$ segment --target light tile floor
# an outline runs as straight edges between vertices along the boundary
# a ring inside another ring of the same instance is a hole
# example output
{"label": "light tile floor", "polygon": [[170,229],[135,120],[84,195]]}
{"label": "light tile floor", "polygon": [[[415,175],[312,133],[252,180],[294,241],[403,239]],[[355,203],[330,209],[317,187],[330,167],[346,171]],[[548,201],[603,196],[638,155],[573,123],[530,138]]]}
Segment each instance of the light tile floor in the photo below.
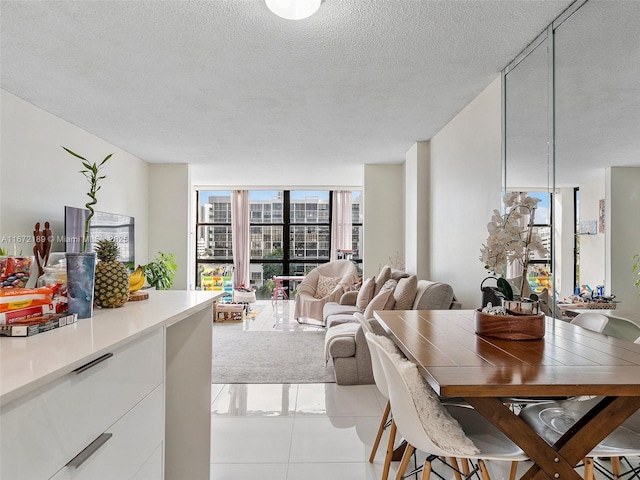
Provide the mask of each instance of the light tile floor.
{"label": "light tile floor", "polygon": [[[373,464],[367,461],[386,400],[379,393],[374,385],[354,386],[341,386],[330,384],[256,384],[212,385],[211,480],[259,479],[264,480],[377,480],[381,478],[384,453],[387,440],[386,431]],[[292,319],[293,302],[280,302],[272,307],[271,301],[258,301],[263,308],[256,317],[237,324],[233,328],[249,330],[293,330],[318,328],[300,325]],[[491,462],[488,466],[493,480],[508,479],[508,466],[501,462]],[[452,479],[454,475],[437,465],[436,470],[446,479]],[[394,479],[398,462],[393,462],[389,478]],[[531,465],[527,461],[518,468],[521,475]],[[425,458],[419,454],[416,462],[421,463]]]}

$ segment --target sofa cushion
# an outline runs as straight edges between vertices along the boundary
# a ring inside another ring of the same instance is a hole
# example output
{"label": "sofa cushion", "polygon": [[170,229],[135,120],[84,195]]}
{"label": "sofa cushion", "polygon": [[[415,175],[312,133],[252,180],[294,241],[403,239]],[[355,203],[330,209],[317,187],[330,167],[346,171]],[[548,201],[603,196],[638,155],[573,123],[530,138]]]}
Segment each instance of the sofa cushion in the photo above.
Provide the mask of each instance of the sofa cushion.
{"label": "sofa cushion", "polygon": [[374,295],[377,295],[380,291],[385,283],[391,278],[391,266],[384,266],[376,277],[375,282],[375,290]]}
{"label": "sofa cushion", "polygon": [[331,294],[340,281],[341,279],[337,277],[328,277],[323,275],[319,275],[316,288],[315,298],[323,298]]}
{"label": "sofa cushion", "polygon": [[383,290],[372,299],[367,306],[364,312],[365,318],[369,319],[374,318],[373,312],[377,310],[389,310],[393,308],[395,301],[393,295],[394,290],[390,289],[388,290]]}
{"label": "sofa cushion", "polygon": [[330,316],[342,314],[347,314],[351,316],[356,312],[361,312],[356,305],[343,305],[336,302],[327,302],[323,308],[323,315],[325,322]]}
{"label": "sofa cushion", "polygon": [[363,281],[363,282],[358,293],[356,301],[356,305],[361,313],[364,310],[368,304],[374,296],[375,288],[375,277],[370,277]]}
{"label": "sofa cushion", "polygon": [[329,315],[325,320],[325,324],[328,329],[332,328],[338,325],[348,323],[359,324],[353,315],[353,313],[340,313],[338,314]]}
{"label": "sofa cushion", "polygon": [[396,287],[394,291],[394,297],[395,301],[394,310],[408,310],[412,309],[417,290],[418,281],[416,275],[411,275],[411,276],[399,279]]}

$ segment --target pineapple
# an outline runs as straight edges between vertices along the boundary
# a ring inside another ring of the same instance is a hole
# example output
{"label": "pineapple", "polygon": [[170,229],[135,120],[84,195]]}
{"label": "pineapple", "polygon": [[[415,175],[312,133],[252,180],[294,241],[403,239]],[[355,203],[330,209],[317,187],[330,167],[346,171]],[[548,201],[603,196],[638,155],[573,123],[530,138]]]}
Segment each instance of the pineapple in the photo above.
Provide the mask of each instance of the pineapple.
{"label": "pineapple", "polygon": [[99,261],[96,266],[95,275],[94,302],[97,306],[107,308],[119,307],[125,304],[129,297],[129,275],[125,265],[117,260],[119,253],[119,249],[116,242],[112,239],[101,239],[97,244],[95,250]]}

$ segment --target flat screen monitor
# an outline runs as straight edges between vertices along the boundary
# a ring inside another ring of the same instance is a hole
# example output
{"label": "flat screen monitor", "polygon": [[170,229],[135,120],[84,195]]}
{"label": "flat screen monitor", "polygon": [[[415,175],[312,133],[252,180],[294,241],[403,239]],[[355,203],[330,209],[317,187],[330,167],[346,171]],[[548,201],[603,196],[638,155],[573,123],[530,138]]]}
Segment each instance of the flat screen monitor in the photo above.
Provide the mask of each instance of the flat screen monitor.
{"label": "flat screen monitor", "polygon": [[[96,211],[91,219],[89,227],[89,237],[87,247],[88,252],[94,251],[94,247],[98,241],[104,238],[114,239],[118,244],[120,255],[118,260],[125,264],[130,271],[135,270],[135,254],[134,217],[123,215]],[[90,213],[87,209],[65,206],[65,252],[76,253],[81,252],[86,219]]]}

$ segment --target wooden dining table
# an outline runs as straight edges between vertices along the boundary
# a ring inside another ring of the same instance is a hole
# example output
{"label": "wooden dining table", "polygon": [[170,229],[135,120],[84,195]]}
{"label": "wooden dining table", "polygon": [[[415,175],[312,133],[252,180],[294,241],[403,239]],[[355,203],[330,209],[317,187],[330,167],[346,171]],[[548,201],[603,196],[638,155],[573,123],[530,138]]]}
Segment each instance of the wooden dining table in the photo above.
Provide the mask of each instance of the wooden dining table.
{"label": "wooden dining table", "polygon": [[[564,321],[547,317],[543,339],[519,341],[499,339],[477,335],[474,330],[474,310],[400,311],[375,311],[375,317],[405,355],[417,365],[422,375],[437,394],[443,397],[461,397],[503,432],[527,454],[534,463],[521,479],[581,479],[574,468],[594,447],[640,407],[640,345],[580,328]],[[584,395],[602,396],[602,400],[580,419],[553,445],[548,444],[505,403],[504,398],[567,397]]]}

